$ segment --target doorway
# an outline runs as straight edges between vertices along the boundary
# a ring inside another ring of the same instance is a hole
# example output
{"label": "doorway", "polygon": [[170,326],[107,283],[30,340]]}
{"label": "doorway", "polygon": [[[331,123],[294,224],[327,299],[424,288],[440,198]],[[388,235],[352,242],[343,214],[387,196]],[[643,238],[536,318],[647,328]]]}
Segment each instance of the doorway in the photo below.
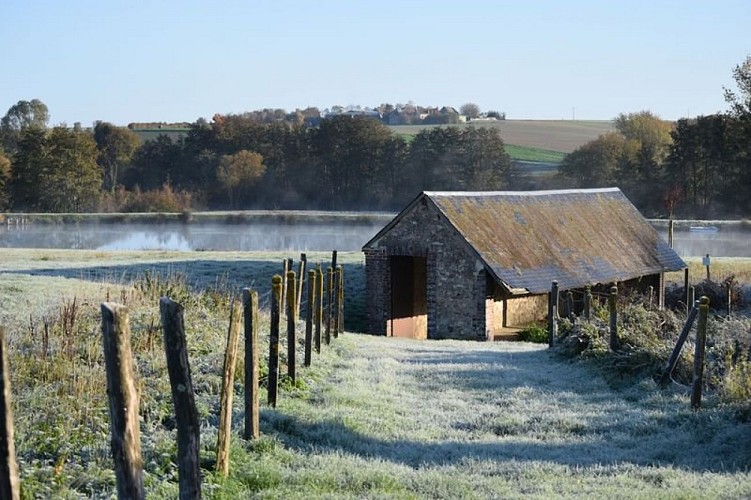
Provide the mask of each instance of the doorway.
{"label": "doorway", "polygon": [[391,308],[390,315],[387,325],[387,335],[391,336],[421,339],[427,339],[427,261],[426,257],[401,256],[391,256],[390,260],[391,282]]}

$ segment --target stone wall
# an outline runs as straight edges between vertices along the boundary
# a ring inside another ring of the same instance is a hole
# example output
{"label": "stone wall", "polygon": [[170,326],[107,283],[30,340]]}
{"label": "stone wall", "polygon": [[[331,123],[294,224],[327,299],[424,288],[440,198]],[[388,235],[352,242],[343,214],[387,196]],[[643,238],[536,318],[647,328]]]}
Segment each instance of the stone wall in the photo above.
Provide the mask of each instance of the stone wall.
{"label": "stone wall", "polygon": [[427,258],[427,277],[428,339],[462,339],[485,340],[485,293],[487,276],[480,261],[470,253],[465,242],[428,200],[425,199],[406,214],[370,248],[366,250],[366,270],[368,323],[371,333],[386,334],[386,323],[390,310],[391,282],[388,255],[423,256]]}

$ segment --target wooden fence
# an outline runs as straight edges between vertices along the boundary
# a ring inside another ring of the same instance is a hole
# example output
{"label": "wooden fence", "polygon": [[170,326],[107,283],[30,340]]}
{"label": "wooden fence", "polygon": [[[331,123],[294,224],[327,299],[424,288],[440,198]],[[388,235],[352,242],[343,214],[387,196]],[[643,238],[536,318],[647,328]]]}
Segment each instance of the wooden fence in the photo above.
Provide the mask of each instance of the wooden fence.
{"label": "wooden fence", "polygon": [[[145,498],[139,422],[139,398],[135,376],[128,307],[105,301],[101,305],[102,335],[111,425],[111,446],[114,462],[118,498]],[[200,427],[191,376],[185,332],[183,306],[168,297],[163,297],[158,301],[177,430],[177,455],[179,494],[180,499],[201,498],[200,447]],[[234,300],[231,305],[220,397],[216,471],[225,477],[229,472],[229,454],[231,435],[234,377],[239,347],[240,330],[244,330],[245,372],[245,423],[242,435],[247,440],[259,439],[260,435],[260,404],[258,312],[258,293],[244,287],[241,300]],[[282,307],[286,302],[287,330],[287,375],[294,385],[296,378],[296,321],[301,309],[306,259],[303,253],[299,266],[299,277],[292,269],[292,259],[285,260],[286,280],[279,275],[272,277],[271,322],[269,336],[269,376],[267,382],[268,404],[272,408],[278,404],[279,332]],[[343,293],[344,285],[342,267],[337,265],[334,251],[328,279],[325,284],[320,267],[308,272],[304,346],[304,367],[312,366],[312,351],[321,353],[320,336],[326,310],[326,344],[343,332]],[[0,456],[0,499],[20,499],[20,482],[14,446],[10,380],[4,329],[0,325]]]}
{"label": "wooden fence", "polygon": [[[696,336],[691,397],[691,404],[694,409],[700,409],[701,403],[703,380],[704,358],[709,307],[709,298],[704,296],[699,300],[694,300],[694,287],[687,287],[687,296],[693,305],[688,314],[686,322],[677,340],[676,345],[662,372],[659,382],[660,387],[666,387],[669,383],[684,344],[697,316]],[[606,296],[607,300],[609,316],[609,348],[613,351],[619,350],[620,346],[618,332],[618,287],[614,284]],[[558,339],[558,320],[559,287],[557,281],[552,281],[549,297],[548,318],[548,325],[549,347],[553,347]],[[591,309],[594,298],[590,287],[586,287],[583,296],[582,318],[586,321],[591,321]],[[575,321],[572,293],[569,289],[566,293],[564,316]],[[649,295],[651,304],[653,291],[650,286]]]}

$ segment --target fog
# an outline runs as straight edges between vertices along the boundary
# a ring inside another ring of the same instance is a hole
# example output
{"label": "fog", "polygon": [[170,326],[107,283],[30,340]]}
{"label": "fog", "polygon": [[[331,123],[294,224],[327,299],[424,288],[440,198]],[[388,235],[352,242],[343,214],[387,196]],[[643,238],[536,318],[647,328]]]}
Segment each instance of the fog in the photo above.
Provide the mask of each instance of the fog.
{"label": "fog", "polygon": [[164,250],[185,251],[202,250],[233,251],[325,251],[336,249],[342,251],[357,251],[383,227],[382,223],[348,221],[344,223],[327,223],[313,222],[280,224],[272,223],[223,224],[219,223],[201,224],[168,223],[160,224],[133,223],[56,225],[31,224],[24,226],[0,226],[0,247],[117,250]]}
{"label": "fog", "polygon": [[[342,251],[359,251],[386,223],[382,220],[369,220],[335,222],[322,222],[312,221],[283,223],[275,222],[252,222],[235,224],[211,223],[167,223],[157,224],[135,223],[86,223],[61,225],[30,224],[23,226],[0,226],[0,247],[120,250],[167,250],[184,251],[207,250],[230,251],[327,251],[335,249]],[[751,231],[724,227],[717,232],[709,234],[693,233],[688,230],[676,230],[674,234],[674,248],[681,257],[710,255],[720,257],[751,257]],[[667,240],[667,229],[660,227],[657,231]]]}

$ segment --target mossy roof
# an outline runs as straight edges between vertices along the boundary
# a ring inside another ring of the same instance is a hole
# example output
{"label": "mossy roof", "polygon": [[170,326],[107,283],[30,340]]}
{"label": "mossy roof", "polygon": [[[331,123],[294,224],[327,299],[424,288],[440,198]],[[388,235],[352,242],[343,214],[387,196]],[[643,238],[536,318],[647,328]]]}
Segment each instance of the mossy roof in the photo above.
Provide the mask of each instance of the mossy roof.
{"label": "mossy roof", "polygon": [[514,192],[423,192],[363,248],[370,248],[401,218],[425,198],[466,241],[469,250],[477,255],[494,278],[509,291],[524,289],[533,294],[549,291],[552,280],[557,280],[561,289],[579,288],[588,285],[612,283],[663,272],[679,270],[687,266],[618,188]]}

